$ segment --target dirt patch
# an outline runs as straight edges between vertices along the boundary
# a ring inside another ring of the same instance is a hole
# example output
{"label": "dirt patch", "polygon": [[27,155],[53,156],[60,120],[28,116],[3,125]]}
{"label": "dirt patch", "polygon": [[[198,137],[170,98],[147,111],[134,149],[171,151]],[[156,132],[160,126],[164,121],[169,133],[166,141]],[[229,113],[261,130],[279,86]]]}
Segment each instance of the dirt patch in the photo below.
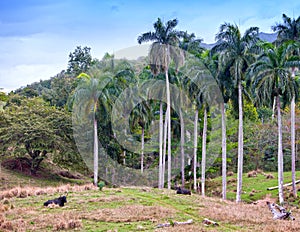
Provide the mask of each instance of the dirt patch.
{"label": "dirt patch", "polygon": [[13,159],[9,159],[2,162],[1,165],[5,168],[10,170],[14,170],[25,174],[28,175],[32,174],[30,173],[31,163],[29,159],[27,158],[17,158]]}
{"label": "dirt patch", "polygon": [[74,174],[68,171],[59,171],[57,174],[63,177],[71,179],[81,179],[81,176],[78,174]]}
{"label": "dirt patch", "polygon": [[277,198],[271,198],[271,194],[268,194],[264,199],[258,200],[252,203],[255,205],[261,206],[263,207],[267,205],[267,202],[277,202]]}

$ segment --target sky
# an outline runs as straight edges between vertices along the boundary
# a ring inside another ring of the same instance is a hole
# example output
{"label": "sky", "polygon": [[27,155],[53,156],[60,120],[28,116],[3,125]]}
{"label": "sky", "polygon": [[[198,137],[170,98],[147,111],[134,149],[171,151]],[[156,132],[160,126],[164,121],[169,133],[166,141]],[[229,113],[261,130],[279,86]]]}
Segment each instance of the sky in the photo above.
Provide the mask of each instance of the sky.
{"label": "sky", "polygon": [[93,58],[101,59],[106,52],[121,56],[130,51],[138,56],[147,54],[147,49],[138,45],[137,38],[140,34],[153,30],[153,24],[159,16],[164,22],[176,18],[180,21],[176,29],[194,33],[198,38],[202,38],[206,44],[215,42],[215,36],[221,24],[225,22],[234,23],[238,25],[242,31],[252,26],[258,26],[262,32],[271,33],[271,26],[278,22],[282,22],[282,14],[297,18],[300,14],[300,0],[294,0],[258,0],[246,0],[242,1],[234,0],[229,1],[223,0],[171,1],[153,0],[149,1],[97,0],[0,0],[0,87],[3,91],[8,92],[40,80],[49,79],[67,68],[69,54],[75,50],[76,46],[90,46]]}

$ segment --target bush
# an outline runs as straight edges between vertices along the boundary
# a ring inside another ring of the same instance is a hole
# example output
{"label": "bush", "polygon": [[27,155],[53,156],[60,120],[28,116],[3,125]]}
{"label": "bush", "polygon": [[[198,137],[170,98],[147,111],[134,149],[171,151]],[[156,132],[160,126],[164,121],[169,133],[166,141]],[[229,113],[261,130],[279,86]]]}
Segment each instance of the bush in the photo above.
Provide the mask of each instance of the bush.
{"label": "bush", "polygon": [[106,184],[102,181],[101,180],[98,184],[98,187],[101,192],[102,190],[105,185]]}

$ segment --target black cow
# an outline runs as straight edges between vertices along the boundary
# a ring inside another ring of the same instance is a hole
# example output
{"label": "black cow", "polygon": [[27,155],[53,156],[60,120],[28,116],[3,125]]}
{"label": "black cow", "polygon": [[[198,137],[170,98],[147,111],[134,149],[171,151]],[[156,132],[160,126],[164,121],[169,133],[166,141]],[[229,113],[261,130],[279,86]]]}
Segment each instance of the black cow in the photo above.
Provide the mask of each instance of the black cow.
{"label": "black cow", "polygon": [[177,187],[177,192],[175,193],[180,194],[191,195],[191,191],[180,187]]}
{"label": "black cow", "polygon": [[61,197],[51,200],[46,201],[44,204],[44,206],[47,206],[51,204],[55,204],[61,206],[59,207],[63,207],[65,205],[63,204],[67,202],[66,196],[61,196]]}

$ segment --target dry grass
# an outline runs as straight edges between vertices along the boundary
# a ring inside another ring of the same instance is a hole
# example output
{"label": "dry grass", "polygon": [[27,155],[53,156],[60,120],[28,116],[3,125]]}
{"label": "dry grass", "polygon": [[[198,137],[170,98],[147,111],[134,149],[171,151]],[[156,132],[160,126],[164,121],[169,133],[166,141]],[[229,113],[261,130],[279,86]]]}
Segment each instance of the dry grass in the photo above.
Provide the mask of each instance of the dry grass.
{"label": "dry grass", "polygon": [[[56,231],[67,230],[72,231],[76,230],[81,231],[134,231],[141,230],[162,232],[163,231],[264,231],[300,231],[300,213],[298,208],[292,208],[296,221],[273,221],[271,213],[266,205],[266,200],[271,201],[275,200],[269,197],[263,200],[258,201],[256,205],[252,204],[239,204],[229,201],[223,201],[218,198],[204,198],[196,194],[189,196],[180,196],[175,194],[175,191],[166,190],[160,191],[156,189],[131,188],[123,189],[106,189],[103,191],[96,190],[93,186],[74,186],[66,185],[55,188],[30,188],[20,189],[16,188],[8,191],[13,197],[1,200],[0,205],[0,231]],[[44,194],[48,195],[65,192],[67,190],[71,192],[68,197],[68,202],[65,207],[59,207],[51,208],[43,207],[43,202],[46,198]],[[192,218],[195,222],[191,225],[185,225],[158,229],[155,225],[172,221],[185,221]],[[201,223],[204,218],[210,219],[219,223],[220,227],[208,227]],[[26,199],[18,197],[26,190],[27,195]]]}
{"label": "dry grass", "polygon": [[220,224],[232,224],[239,227],[241,231],[293,231],[300,231],[300,214],[299,209],[293,208],[293,216],[299,219],[296,221],[282,221],[276,220],[275,222],[272,218],[272,215],[265,203],[256,205],[252,204],[238,204],[233,202],[210,199],[207,199],[204,204],[205,206],[205,211],[201,212],[201,214],[213,220],[220,222]]}
{"label": "dry grass", "polygon": [[75,185],[71,186],[70,184],[66,184],[68,185],[64,185],[57,187],[48,187],[44,188],[36,187],[18,187],[0,192],[0,200],[7,198],[7,199],[16,197],[19,198],[25,198],[31,196],[47,195],[60,194],[65,194],[70,191],[80,192],[88,190],[96,189],[98,188],[92,185],[94,184],[80,185]]}

